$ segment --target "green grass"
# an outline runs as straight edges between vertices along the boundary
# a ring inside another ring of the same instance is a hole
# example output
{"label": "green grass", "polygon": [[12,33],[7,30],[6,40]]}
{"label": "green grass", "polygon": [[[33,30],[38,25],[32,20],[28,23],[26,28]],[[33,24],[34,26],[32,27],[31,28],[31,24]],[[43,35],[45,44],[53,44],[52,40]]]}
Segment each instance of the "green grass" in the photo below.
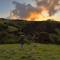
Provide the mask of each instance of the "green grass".
{"label": "green grass", "polygon": [[20,48],[19,44],[6,44],[4,45],[0,45],[0,60],[60,60],[60,45],[44,44],[30,44],[32,45],[26,44],[25,43],[24,48]]}

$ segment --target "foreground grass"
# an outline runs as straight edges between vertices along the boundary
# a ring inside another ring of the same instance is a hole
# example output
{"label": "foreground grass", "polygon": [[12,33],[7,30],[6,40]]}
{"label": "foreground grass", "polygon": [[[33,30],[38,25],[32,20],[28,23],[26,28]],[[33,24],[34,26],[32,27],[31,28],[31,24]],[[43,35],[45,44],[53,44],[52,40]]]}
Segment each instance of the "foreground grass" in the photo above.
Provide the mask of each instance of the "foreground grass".
{"label": "foreground grass", "polygon": [[24,48],[20,48],[19,44],[7,44],[3,45],[0,45],[0,60],[60,60],[60,45],[56,45],[46,44],[32,44],[30,45],[26,44],[25,43]]}

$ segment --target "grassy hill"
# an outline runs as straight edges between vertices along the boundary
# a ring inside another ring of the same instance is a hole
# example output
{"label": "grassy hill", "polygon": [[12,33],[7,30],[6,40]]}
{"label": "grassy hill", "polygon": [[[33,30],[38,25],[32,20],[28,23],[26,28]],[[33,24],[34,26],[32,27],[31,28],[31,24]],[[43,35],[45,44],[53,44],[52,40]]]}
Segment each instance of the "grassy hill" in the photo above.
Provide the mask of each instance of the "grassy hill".
{"label": "grassy hill", "polygon": [[[32,21],[28,22],[30,21],[20,20],[13,20],[5,19],[1,18],[0,21],[0,60],[60,60],[60,22],[51,20],[43,21],[33,21],[35,22]],[[24,47],[25,48],[21,48],[19,43],[22,41],[20,41],[21,39],[21,35],[24,35],[23,39],[24,37],[24,44],[25,42]]]}

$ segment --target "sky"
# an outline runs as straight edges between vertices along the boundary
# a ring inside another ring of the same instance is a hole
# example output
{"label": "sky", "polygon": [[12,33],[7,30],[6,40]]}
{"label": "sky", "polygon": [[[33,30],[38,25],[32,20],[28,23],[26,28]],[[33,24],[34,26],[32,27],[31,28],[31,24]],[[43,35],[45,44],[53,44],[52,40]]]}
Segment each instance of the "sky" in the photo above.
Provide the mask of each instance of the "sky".
{"label": "sky", "polygon": [[22,3],[27,3],[25,4],[31,3],[32,5],[32,0],[0,0],[0,17],[4,17],[4,18],[8,16],[9,16],[10,11],[14,9],[14,4],[13,6],[12,1],[16,1]]}
{"label": "sky", "polygon": [[[34,5],[34,4],[33,0],[0,0],[0,17],[5,18],[9,16],[10,15],[10,11],[12,11],[15,7],[12,3],[12,1],[16,1],[22,3],[30,4]],[[60,11],[58,11],[55,15],[55,19],[58,20],[60,19]],[[58,16],[58,17],[57,18],[57,16]]]}

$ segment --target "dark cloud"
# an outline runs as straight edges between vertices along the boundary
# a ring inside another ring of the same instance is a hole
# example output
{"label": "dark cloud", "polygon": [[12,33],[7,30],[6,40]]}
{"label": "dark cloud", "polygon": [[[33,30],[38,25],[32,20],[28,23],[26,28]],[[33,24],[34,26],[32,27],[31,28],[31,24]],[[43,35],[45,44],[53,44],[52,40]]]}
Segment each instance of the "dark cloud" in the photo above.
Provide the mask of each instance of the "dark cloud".
{"label": "dark cloud", "polygon": [[14,1],[13,0],[13,5],[14,3],[16,7],[15,8],[12,12],[14,15],[19,16],[21,16],[19,17],[23,19],[30,15],[30,13],[36,11],[36,8],[35,8],[29,4],[25,5],[27,4],[22,4],[18,2]]}

